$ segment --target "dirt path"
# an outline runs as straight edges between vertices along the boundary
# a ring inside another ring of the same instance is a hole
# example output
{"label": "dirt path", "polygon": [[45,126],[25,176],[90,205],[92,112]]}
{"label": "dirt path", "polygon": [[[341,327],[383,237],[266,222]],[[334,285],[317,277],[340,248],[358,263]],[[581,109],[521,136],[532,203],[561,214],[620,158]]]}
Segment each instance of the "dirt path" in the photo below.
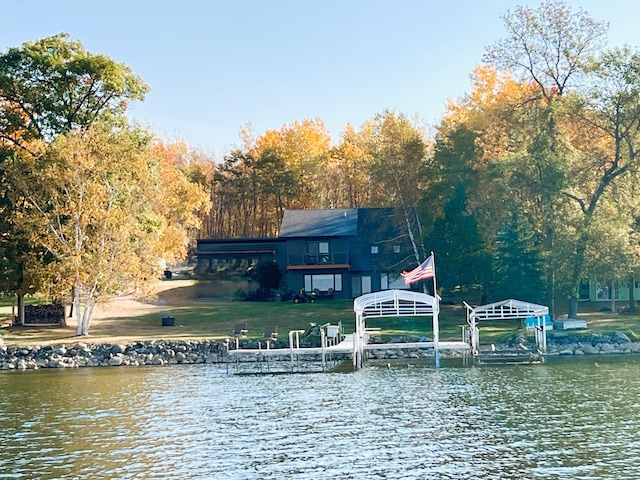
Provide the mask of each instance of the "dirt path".
{"label": "dirt path", "polygon": [[150,326],[135,319],[149,314],[158,316],[159,321],[165,311],[187,304],[195,297],[195,281],[177,279],[168,281],[159,281],[156,287],[157,299],[148,301],[136,298],[132,294],[113,298],[96,306],[92,319],[89,334],[86,338],[76,336],[77,326],[75,318],[67,318],[67,327],[62,329],[57,327],[12,327],[7,329],[4,338],[6,344],[33,345],[39,345],[82,342],[89,343],[128,343],[149,338],[178,337],[188,338],[189,334],[181,334],[181,332],[161,330],[158,326]]}

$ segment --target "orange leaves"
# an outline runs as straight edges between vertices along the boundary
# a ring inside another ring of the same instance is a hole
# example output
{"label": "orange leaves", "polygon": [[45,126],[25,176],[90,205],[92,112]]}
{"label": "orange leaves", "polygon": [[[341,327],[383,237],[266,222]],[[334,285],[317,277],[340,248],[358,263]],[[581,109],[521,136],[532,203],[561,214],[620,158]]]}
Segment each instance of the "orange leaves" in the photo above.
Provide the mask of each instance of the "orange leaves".
{"label": "orange leaves", "polygon": [[532,82],[526,84],[518,83],[510,73],[497,70],[489,65],[480,65],[475,68],[471,78],[472,90],[469,95],[458,101],[450,100],[440,128],[441,134],[463,125],[477,135],[476,144],[479,153],[478,162],[483,163],[502,157],[517,148],[518,139],[512,134],[526,119],[520,114],[524,111],[531,111],[539,105],[541,97],[538,87]]}

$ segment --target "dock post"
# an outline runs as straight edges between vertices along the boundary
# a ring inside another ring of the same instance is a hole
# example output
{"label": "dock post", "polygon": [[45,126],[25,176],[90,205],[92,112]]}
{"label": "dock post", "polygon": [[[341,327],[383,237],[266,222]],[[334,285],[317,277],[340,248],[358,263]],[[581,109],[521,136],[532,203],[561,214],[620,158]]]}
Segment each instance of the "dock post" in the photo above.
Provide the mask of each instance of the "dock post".
{"label": "dock post", "polygon": [[440,367],[439,344],[439,322],[437,309],[436,308],[433,314],[433,319],[432,323],[433,327],[434,352],[434,359],[435,367],[438,368]]}

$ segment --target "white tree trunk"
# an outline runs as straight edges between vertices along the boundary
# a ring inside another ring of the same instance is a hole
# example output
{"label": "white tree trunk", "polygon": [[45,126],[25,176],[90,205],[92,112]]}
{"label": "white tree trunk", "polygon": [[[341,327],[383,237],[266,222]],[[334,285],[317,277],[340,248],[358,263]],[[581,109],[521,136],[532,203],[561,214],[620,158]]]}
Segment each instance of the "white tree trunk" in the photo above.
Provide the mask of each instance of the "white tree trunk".
{"label": "white tree trunk", "polygon": [[96,300],[93,295],[89,294],[85,300],[84,305],[81,305],[79,292],[81,288],[75,287],[74,303],[74,307],[77,323],[77,336],[88,336],[90,324],[96,303]]}
{"label": "white tree trunk", "polygon": [[76,285],[73,289],[73,308],[77,324],[77,334],[78,336],[82,335],[82,323],[81,319],[80,300],[80,288]]}

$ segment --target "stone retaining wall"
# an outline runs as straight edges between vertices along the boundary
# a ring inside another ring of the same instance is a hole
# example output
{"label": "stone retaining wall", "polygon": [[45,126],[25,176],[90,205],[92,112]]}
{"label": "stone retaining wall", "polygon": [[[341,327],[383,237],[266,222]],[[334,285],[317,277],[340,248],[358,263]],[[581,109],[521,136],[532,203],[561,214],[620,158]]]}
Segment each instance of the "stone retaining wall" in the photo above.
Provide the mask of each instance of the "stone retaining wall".
{"label": "stone retaining wall", "polygon": [[219,343],[210,341],[194,342],[189,341],[173,342],[140,342],[128,345],[110,344],[93,345],[79,342],[72,346],[14,347],[0,346],[0,370],[20,370],[44,368],[64,368],[87,367],[116,366],[137,366],[175,364],[217,363],[223,360],[223,352]]}
{"label": "stone retaining wall", "polygon": [[[178,364],[207,364],[228,362],[224,343],[213,341],[155,341],[139,342],[127,345],[111,344],[101,344],[95,345],[79,342],[71,346],[9,347],[4,344],[0,335],[0,370],[22,370],[44,368],[64,368],[114,366],[136,366]],[[559,332],[549,333],[548,340],[548,354],[553,356],[562,355],[584,355],[629,354],[640,353],[640,343],[631,341],[625,333],[619,332],[609,336],[598,334],[570,334]],[[429,348],[393,349],[385,348],[384,344],[380,344],[378,349],[368,351],[368,359],[385,359],[404,358],[408,359],[429,358],[433,356],[433,350]],[[512,337],[507,343],[496,345],[496,351],[511,349],[515,346],[535,352],[535,345],[530,339],[521,333]],[[442,351],[442,357],[459,357],[463,353],[458,351]],[[257,361],[255,357],[247,356],[242,361]],[[289,361],[288,353],[281,356],[283,361]],[[309,361],[318,361],[314,357]]]}
{"label": "stone retaining wall", "polygon": [[640,352],[640,343],[631,341],[625,333],[617,331],[614,335],[607,336],[595,333],[588,335],[575,335],[559,333],[552,333],[548,339],[548,355],[590,355],[613,354],[631,354]]}

